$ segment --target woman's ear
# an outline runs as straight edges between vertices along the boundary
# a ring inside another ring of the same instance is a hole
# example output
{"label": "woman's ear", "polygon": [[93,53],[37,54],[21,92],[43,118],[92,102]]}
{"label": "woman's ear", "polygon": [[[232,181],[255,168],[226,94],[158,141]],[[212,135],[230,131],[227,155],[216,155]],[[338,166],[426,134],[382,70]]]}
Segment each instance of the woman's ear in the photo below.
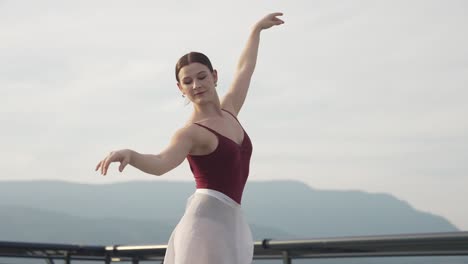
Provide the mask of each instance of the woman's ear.
{"label": "woman's ear", "polygon": [[214,82],[217,83],[218,81],[217,70],[213,70],[213,73],[212,71]]}
{"label": "woman's ear", "polygon": [[179,82],[177,82],[177,85],[179,89],[182,93],[183,95],[184,93],[183,88],[181,86]]}

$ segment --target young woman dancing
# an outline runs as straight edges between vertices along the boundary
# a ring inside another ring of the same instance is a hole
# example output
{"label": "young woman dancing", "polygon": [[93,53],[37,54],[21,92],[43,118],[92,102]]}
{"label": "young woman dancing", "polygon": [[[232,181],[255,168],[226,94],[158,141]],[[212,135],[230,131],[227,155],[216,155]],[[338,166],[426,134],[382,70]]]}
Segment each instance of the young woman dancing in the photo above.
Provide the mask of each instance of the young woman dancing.
{"label": "young woman dancing", "polygon": [[144,172],[159,176],[175,168],[187,158],[196,182],[196,192],[188,198],[185,213],[170,236],[164,262],[168,264],[238,264],[251,263],[253,256],[253,237],[240,205],[244,187],[248,178],[250,158],[252,153],[252,145],[249,137],[236,118],[245,100],[251,79],[256,63],[261,31],[285,23],[277,17],[283,13],[273,13],[264,17],[253,26],[247,43],[241,55],[234,80],[226,95],[220,100],[216,89],[218,77],[209,60],[205,55],[197,52],[191,52],[181,57],[176,65],[175,74],[179,91],[193,103],[193,112],[186,125],[177,131],[173,136],[169,146],[158,155],[141,154],[129,149],[114,151],[97,164],[96,171],[100,169],[102,175],[106,175],[110,164],[114,162],[120,162],[119,169],[120,173],[129,164]]}

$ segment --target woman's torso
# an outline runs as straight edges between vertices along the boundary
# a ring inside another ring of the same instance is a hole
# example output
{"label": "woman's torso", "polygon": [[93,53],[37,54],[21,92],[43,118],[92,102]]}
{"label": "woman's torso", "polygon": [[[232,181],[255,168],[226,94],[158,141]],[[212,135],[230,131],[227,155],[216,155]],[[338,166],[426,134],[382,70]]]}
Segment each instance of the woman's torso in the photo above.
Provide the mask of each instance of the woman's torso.
{"label": "woman's torso", "polygon": [[231,113],[223,109],[223,118],[202,120],[193,124],[197,133],[195,146],[187,157],[191,169],[195,178],[197,189],[212,189],[221,192],[225,194],[240,204],[244,187],[249,174],[250,162],[252,151],[252,145],[249,137],[235,116]]}
{"label": "woman's torso", "polygon": [[246,134],[243,128],[235,117],[226,110],[221,110],[222,114],[222,118],[217,118],[207,119],[196,121],[189,121],[192,130],[194,135],[194,143],[189,155],[206,155],[214,151],[218,144],[218,140],[216,135],[204,128],[199,126],[200,125],[210,128],[227,138],[231,140],[239,145],[241,145],[245,135]]}

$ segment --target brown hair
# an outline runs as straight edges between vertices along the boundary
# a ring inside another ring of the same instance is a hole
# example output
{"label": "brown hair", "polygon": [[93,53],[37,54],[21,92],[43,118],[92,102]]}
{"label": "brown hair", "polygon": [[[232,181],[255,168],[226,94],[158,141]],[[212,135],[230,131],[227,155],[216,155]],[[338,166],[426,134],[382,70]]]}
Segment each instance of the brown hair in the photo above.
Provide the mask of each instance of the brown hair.
{"label": "brown hair", "polygon": [[183,67],[195,62],[200,63],[208,67],[208,69],[212,72],[213,72],[213,68],[211,63],[208,57],[202,53],[196,52],[190,52],[181,57],[178,61],[175,68],[175,73],[176,79],[179,83],[179,77],[178,75],[180,71]]}

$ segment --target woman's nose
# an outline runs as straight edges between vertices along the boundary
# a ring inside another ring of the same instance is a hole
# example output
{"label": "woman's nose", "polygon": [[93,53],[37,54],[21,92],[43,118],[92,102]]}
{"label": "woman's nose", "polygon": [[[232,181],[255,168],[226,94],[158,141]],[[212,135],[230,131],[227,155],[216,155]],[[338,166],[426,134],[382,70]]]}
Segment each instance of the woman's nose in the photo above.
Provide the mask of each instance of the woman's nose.
{"label": "woman's nose", "polygon": [[200,87],[200,84],[198,80],[194,80],[193,82],[192,89],[196,89]]}

